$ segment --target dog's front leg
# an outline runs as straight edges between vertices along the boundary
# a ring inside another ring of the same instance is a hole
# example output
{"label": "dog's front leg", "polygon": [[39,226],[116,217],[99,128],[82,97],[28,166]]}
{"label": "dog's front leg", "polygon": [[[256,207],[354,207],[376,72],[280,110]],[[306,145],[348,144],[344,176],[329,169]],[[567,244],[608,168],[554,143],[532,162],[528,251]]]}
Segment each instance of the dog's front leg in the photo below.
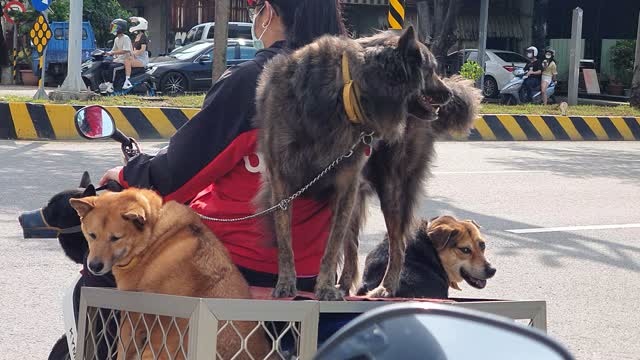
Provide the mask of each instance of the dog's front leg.
{"label": "dog's front leg", "polygon": [[[329,235],[316,284],[315,294],[317,299],[323,301],[328,301],[343,300],[343,295],[336,286],[336,282],[337,262],[341,246],[343,246],[345,239],[345,235],[350,223],[350,220],[357,197],[357,192],[359,181],[357,177],[349,174],[338,179],[338,182],[332,218],[332,227]],[[344,185],[340,186],[342,182]]]}
{"label": "dog's front leg", "polygon": [[[292,297],[297,294],[296,281],[296,273],[294,259],[294,254],[292,248],[291,230],[292,204],[283,210],[277,210],[274,215],[275,221],[275,231],[277,240],[278,252],[278,280],[272,295],[277,298]],[[287,196],[286,187],[284,181],[278,176],[273,176],[272,181],[272,204],[276,204]]]}

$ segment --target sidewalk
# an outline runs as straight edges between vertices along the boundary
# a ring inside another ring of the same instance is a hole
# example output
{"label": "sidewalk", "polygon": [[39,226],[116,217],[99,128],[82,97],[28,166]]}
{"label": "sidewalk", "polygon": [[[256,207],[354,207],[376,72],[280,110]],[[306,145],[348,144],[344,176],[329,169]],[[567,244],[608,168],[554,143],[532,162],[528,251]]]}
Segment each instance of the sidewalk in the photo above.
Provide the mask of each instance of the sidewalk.
{"label": "sidewalk", "polygon": [[[7,85],[0,85],[0,97],[5,96],[18,96],[33,97],[37,91],[37,87],[33,86],[8,85]],[[44,88],[48,93],[56,89],[51,87]]]}

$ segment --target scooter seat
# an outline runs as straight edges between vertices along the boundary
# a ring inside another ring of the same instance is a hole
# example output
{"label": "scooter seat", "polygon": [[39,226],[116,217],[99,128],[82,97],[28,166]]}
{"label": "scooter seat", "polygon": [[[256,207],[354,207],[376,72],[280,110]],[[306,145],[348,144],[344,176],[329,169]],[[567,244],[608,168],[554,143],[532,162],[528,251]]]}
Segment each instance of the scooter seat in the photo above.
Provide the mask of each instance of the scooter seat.
{"label": "scooter seat", "polygon": [[147,69],[146,67],[139,67],[135,68],[132,68],[132,72],[131,75],[132,77],[146,73]]}

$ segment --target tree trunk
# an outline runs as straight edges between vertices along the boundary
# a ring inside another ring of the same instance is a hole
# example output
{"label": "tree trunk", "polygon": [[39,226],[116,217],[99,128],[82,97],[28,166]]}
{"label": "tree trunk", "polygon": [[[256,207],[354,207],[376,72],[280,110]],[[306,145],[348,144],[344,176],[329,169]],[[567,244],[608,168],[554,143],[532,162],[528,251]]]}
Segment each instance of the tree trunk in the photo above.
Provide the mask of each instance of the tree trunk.
{"label": "tree trunk", "polygon": [[455,34],[456,26],[456,19],[462,4],[462,0],[421,0],[416,3],[418,12],[418,16],[420,27],[419,31],[421,40],[428,44],[432,52],[438,61],[440,74],[444,71],[444,62],[449,50],[458,40]]}
{"label": "tree trunk", "polygon": [[640,16],[639,14],[638,24],[636,44],[635,55],[635,59],[634,74],[632,82],[630,101],[631,106],[640,109]]}
{"label": "tree trunk", "polygon": [[213,63],[213,71],[212,82],[215,83],[226,70],[226,65],[228,34],[228,24],[230,12],[230,0],[217,0],[215,3],[215,17],[214,40]]}
{"label": "tree trunk", "polygon": [[[0,24],[0,72],[1,82],[3,85],[12,84],[11,70],[9,58],[9,51],[8,42],[4,39],[5,33],[2,24]],[[5,21],[0,21],[3,23]]]}
{"label": "tree trunk", "polygon": [[533,20],[532,31],[532,41],[533,45],[537,47],[541,53],[545,50],[546,34],[546,23],[548,18],[547,13],[549,0],[539,0],[534,2]]}

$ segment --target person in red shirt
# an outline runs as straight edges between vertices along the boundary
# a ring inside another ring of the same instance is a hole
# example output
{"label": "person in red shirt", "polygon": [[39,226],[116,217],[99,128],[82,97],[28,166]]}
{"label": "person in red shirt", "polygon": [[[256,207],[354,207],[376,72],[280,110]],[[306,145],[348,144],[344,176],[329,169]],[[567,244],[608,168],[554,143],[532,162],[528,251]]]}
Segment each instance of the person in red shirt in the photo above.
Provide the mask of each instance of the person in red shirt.
{"label": "person in red shirt", "polygon": [[[218,218],[239,218],[256,213],[253,201],[261,185],[260,175],[264,166],[261,154],[256,151],[258,130],[253,125],[257,81],[264,66],[271,58],[305,45],[322,35],[347,35],[338,0],[248,0],[248,6],[253,26],[254,46],[261,48],[252,60],[228,69],[209,91],[200,112],[171,138],[168,147],[154,156],[142,154],[132,159],[124,168],[118,167],[107,171],[101,181],[115,180],[127,187],[151,188],[160,193],[166,201],[174,200],[181,203],[188,203],[198,214]],[[203,221],[226,246],[234,262],[252,286],[274,287],[277,281],[278,261],[276,242],[271,232],[265,231],[263,218],[237,222]],[[298,290],[313,291],[331,224],[331,211],[328,202],[301,197],[293,201],[292,236],[296,270],[298,277]]]}

